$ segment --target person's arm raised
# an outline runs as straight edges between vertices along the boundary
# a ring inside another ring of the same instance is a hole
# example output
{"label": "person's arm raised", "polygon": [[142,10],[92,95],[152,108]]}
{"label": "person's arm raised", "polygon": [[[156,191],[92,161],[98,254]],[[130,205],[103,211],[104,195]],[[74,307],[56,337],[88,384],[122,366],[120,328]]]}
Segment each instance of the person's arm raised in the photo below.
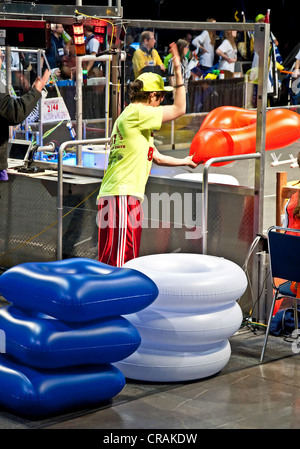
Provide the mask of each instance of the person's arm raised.
{"label": "person's arm raised", "polygon": [[162,121],[164,122],[173,120],[185,114],[186,110],[186,93],[181,71],[181,65],[177,47],[176,43],[173,43],[169,45],[173,56],[173,63],[175,79],[174,88],[174,101],[172,105],[163,106],[163,117]]}
{"label": "person's arm raised", "polygon": [[45,86],[48,82],[51,72],[47,69],[46,69],[42,77],[40,77],[38,76],[35,80],[32,86],[33,87],[38,91],[41,92]]}

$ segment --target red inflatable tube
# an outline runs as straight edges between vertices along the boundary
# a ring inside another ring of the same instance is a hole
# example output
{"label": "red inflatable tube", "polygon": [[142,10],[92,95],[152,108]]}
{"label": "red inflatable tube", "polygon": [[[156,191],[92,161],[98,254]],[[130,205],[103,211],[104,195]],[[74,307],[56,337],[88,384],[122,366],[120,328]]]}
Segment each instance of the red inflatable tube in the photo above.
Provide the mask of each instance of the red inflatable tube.
{"label": "red inflatable tube", "polygon": [[[238,117],[237,111],[232,110],[231,119],[226,121],[226,115],[223,110],[219,111],[220,115],[213,110],[213,115],[212,119],[207,118],[204,122],[192,141],[189,154],[194,156],[193,160],[198,163],[203,163],[212,158],[226,156],[254,153],[256,148],[256,124],[253,115],[242,114]],[[267,112],[266,119],[266,139],[265,150],[276,150],[287,146],[297,141],[300,137],[300,115],[292,111],[284,109],[275,109]],[[225,126],[231,126],[230,123],[240,124],[251,121],[253,122],[246,126],[226,129]],[[213,128],[218,124],[222,124],[223,128]],[[219,163],[213,165],[224,165],[231,162]]]}
{"label": "red inflatable tube", "polygon": [[233,106],[224,106],[213,109],[205,118],[200,128],[201,129],[210,128],[227,129],[231,129],[244,127],[256,122],[256,118],[257,114],[256,110],[249,110]]}

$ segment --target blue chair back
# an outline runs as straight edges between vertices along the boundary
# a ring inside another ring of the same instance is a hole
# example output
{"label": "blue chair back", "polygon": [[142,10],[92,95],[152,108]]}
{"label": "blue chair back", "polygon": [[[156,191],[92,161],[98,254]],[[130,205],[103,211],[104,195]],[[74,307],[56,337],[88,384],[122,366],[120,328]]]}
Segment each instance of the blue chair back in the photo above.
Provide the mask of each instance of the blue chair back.
{"label": "blue chair back", "polygon": [[[269,253],[272,277],[281,278],[290,281],[300,282],[300,229],[299,231],[292,229],[273,226],[268,231],[268,237]],[[277,230],[295,232],[299,233],[299,235],[292,235],[281,232],[276,232]]]}

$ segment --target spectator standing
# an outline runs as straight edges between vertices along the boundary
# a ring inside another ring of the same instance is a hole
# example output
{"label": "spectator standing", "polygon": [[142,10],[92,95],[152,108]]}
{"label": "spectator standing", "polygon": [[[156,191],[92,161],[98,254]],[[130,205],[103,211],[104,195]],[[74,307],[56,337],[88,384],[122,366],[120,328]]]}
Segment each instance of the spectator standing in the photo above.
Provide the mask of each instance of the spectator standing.
{"label": "spectator standing", "polygon": [[[182,77],[185,88],[186,94],[186,109],[188,112],[188,83],[191,73],[189,69],[189,62],[187,57],[189,50],[189,45],[190,45],[188,41],[183,39],[179,39],[176,43],[180,60],[180,64]],[[169,84],[174,87],[175,84],[175,80],[174,61],[173,57],[168,61],[168,66]]]}
{"label": "spectator standing", "polygon": [[235,63],[237,60],[237,48],[235,40],[236,40],[237,32],[236,30],[226,30],[224,33],[224,39],[221,44],[216,50],[216,54],[219,56],[219,70],[224,72],[225,78],[232,78],[235,70]]}
{"label": "spectator standing", "polygon": [[135,50],[136,52],[134,36],[133,34],[127,34],[126,37],[125,45],[124,49],[126,53],[125,69],[126,73],[126,83],[134,80],[134,76],[133,67],[132,61]]}
{"label": "spectator standing", "polygon": [[[203,30],[201,34],[196,37],[192,40],[192,43],[196,48],[195,52],[198,56],[200,53],[199,60],[199,66],[201,70],[205,72],[211,70],[214,64],[215,51],[216,35],[216,30]],[[217,21],[213,18],[207,18],[206,21],[211,23]]]}
{"label": "spectator standing", "polygon": [[[0,125],[1,129],[0,142],[0,179],[4,180],[6,179],[7,159],[7,145],[9,137],[9,126],[17,125],[25,120],[25,119],[32,111],[41,97],[41,93],[48,81],[50,72],[46,69],[42,77],[37,77],[31,88],[23,95],[19,98],[14,98],[5,93],[0,93]],[[1,56],[1,49],[0,54]]]}
{"label": "spectator standing", "polygon": [[135,78],[139,76],[142,73],[146,71],[154,72],[160,74],[165,71],[165,67],[157,51],[154,47],[156,42],[153,31],[145,31],[141,33],[140,42],[140,48],[135,51],[133,57],[132,61],[133,65],[133,69]]}
{"label": "spectator standing", "polygon": [[66,45],[64,40],[62,36],[64,32],[63,24],[52,24],[51,27],[52,32],[51,35],[51,44],[49,49],[47,49],[45,53],[51,70],[56,76],[60,76],[60,70],[63,63],[64,56],[66,52]]}
{"label": "spectator standing", "polygon": [[[266,16],[262,14],[258,14],[255,19],[255,23],[266,23]],[[273,41],[278,48],[278,46],[279,44],[277,39],[271,31],[270,37],[271,41],[272,39]]]}
{"label": "spectator standing", "polygon": [[[100,48],[100,44],[98,40],[95,38],[93,26],[87,25],[85,25],[84,28],[86,40],[85,41],[86,54],[88,55],[92,55],[96,56],[99,52]],[[86,68],[88,77],[94,77],[101,76],[100,67],[100,63],[96,61],[87,61]]]}
{"label": "spectator standing", "polygon": [[300,48],[295,57],[295,65],[293,73],[293,77],[296,78],[298,78],[300,75]]}
{"label": "spectator standing", "polygon": [[300,104],[300,49],[299,49],[295,57],[295,62],[293,66],[294,67],[292,72],[291,81],[291,96],[293,104]]}
{"label": "spectator standing", "polygon": [[[277,63],[282,65],[282,59],[278,49],[278,41],[272,32],[270,32],[270,49],[268,61],[268,78],[267,82],[268,104],[270,106],[272,98],[277,98],[278,95],[279,83],[277,72]],[[249,79],[252,82],[256,83],[258,74],[257,67],[258,69],[258,55],[256,51],[254,51],[252,65]],[[269,10],[267,16],[262,14],[258,14],[255,18],[255,23],[270,23]],[[253,102],[255,108],[257,100],[256,98],[257,88],[257,84],[254,90],[254,98]]]}

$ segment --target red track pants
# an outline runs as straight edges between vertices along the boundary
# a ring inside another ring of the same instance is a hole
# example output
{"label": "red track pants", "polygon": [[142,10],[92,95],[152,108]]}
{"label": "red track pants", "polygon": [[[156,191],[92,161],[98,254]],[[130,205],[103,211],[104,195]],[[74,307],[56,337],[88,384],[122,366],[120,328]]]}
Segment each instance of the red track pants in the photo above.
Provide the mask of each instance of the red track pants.
{"label": "red track pants", "polygon": [[120,267],[129,260],[138,257],[140,245],[142,229],[143,212],[140,200],[135,197],[129,196],[108,196],[99,198],[97,223],[99,228],[98,237],[98,259],[102,262],[114,266]]}

